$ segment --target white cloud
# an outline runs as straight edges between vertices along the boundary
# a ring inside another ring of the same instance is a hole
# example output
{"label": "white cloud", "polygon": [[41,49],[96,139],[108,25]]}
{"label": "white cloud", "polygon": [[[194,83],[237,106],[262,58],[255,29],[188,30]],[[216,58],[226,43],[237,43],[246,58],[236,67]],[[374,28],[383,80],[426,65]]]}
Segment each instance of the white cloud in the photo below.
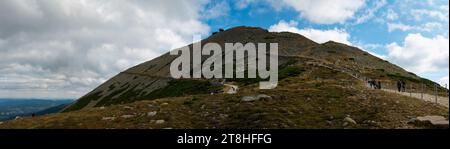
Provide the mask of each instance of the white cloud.
{"label": "white cloud", "polygon": [[312,28],[301,29],[297,28],[298,22],[292,21],[289,22],[283,21],[278,22],[280,23],[270,26],[269,31],[276,32],[280,32],[285,31],[297,33],[302,35],[316,42],[320,43],[324,43],[329,41],[333,41],[351,45],[351,43],[349,40],[350,36],[346,31],[339,29],[326,30],[310,29]]}
{"label": "white cloud", "polygon": [[386,0],[379,0],[374,3],[374,6],[372,6],[365,10],[364,14],[361,16],[357,18],[355,23],[358,24],[363,23],[370,19],[374,17],[376,12],[388,3],[387,2]]}
{"label": "white cloud", "polygon": [[[24,95],[24,97],[44,97],[49,94],[53,96],[70,97],[77,97],[92,89],[108,78],[129,67],[151,59],[173,48],[182,46],[191,42],[193,34],[207,35],[209,31],[209,27],[201,21],[203,7],[208,3],[204,0],[186,1],[173,0],[159,1],[153,0],[145,1],[141,0],[131,1],[109,0],[87,1],[60,0],[56,1],[50,0],[34,1],[24,0],[0,0],[0,79],[0,96]],[[14,94],[2,94],[7,92],[14,92]]]}
{"label": "white cloud", "polygon": [[328,24],[343,23],[347,20],[353,18],[356,12],[365,5],[365,0],[308,0],[283,0],[282,2],[287,6],[294,8],[295,10],[299,12],[301,17],[306,19],[314,23],[323,24]]}
{"label": "white cloud", "polygon": [[395,30],[408,31],[414,30],[417,31],[431,32],[443,29],[443,24],[438,22],[427,22],[427,23],[420,25],[415,26],[407,25],[400,23],[387,23],[389,33],[390,32],[395,31]]}
{"label": "white cloud", "polygon": [[235,8],[239,10],[247,8],[249,5],[257,1],[253,0],[239,0],[235,2]]}
{"label": "white cloud", "polygon": [[447,90],[450,84],[449,83],[449,77],[447,74],[447,76],[440,78],[439,83],[440,81],[441,85],[444,85],[442,86],[447,87]]}
{"label": "white cloud", "polygon": [[421,21],[424,18],[433,18],[442,21],[448,21],[449,17],[448,8],[447,6],[447,12],[445,7],[442,7],[441,10],[437,10],[421,9],[415,9],[411,10],[411,13],[413,16],[417,21]]}
{"label": "white cloud", "polygon": [[425,37],[420,34],[409,34],[404,40],[403,46],[396,43],[392,43],[387,45],[388,53],[388,59],[393,62],[405,68],[410,71],[418,73],[435,72],[444,70],[448,71],[449,65],[449,39],[445,37],[441,36],[437,36],[432,38]]}
{"label": "white cloud", "polygon": [[[203,17],[201,18],[206,19],[211,19],[220,17],[228,15],[230,10],[230,7],[227,1],[221,1],[220,3],[214,4],[209,8],[204,9],[203,13],[202,11]],[[241,7],[247,7],[245,6],[241,6],[245,4],[239,5]]]}
{"label": "white cloud", "polygon": [[399,18],[398,14],[393,10],[391,9],[390,8],[387,12],[386,17],[387,19],[393,21],[391,20],[395,20]]}
{"label": "white cloud", "polygon": [[405,31],[411,30],[415,27],[407,25],[400,23],[389,23],[387,24],[388,26],[388,31],[391,32],[395,30],[398,30]]}

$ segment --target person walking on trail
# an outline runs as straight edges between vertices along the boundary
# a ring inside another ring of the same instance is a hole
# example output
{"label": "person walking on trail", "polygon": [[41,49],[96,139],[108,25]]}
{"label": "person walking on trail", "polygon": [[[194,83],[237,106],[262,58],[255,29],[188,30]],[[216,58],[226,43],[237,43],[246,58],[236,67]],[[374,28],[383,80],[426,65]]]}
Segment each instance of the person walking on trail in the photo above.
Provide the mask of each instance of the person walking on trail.
{"label": "person walking on trail", "polygon": [[402,85],[401,81],[397,81],[397,86],[398,92],[401,92],[402,86]]}
{"label": "person walking on trail", "polygon": [[406,83],[402,80],[401,82],[402,92],[406,92]]}

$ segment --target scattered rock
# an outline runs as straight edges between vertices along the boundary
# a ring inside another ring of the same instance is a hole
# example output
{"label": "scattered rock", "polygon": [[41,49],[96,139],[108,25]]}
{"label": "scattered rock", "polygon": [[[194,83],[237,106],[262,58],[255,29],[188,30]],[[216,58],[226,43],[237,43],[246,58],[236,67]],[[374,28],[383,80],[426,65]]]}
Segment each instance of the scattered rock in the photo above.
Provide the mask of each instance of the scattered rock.
{"label": "scattered rock", "polygon": [[19,120],[23,118],[19,116],[17,116],[16,115],[15,120]]}
{"label": "scattered rock", "polygon": [[105,109],[105,107],[103,106],[98,108],[101,110]]}
{"label": "scattered rock", "polygon": [[328,120],[325,122],[329,125],[333,125],[333,122]]}
{"label": "scattered rock", "polygon": [[103,117],[102,120],[115,120],[117,118],[113,117]]}
{"label": "scattered rock", "polygon": [[161,124],[165,123],[165,120],[156,120],[155,123],[157,124]]}
{"label": "scattered rock", "polygon": [[366,120],[362,123],[369,125],[370,126],[378,126],[378,122],[377,122],[373,120]]}
{"label": "scattered rock", "polygon": [[441,128],[448,128],[449,124],[449,122],[445,117],[441,116],[425,116],[423,117],[418,117],[415,119],[410,119],[410,123],[412,123],[418,125],[430,125],[434,127]]}
{"label": "scattered rock", "polygon": [[125,109],[130,110],[135,109],[133,107],[127,106],[122,107]]}
{"label": "scattered rock", "polygon": [[357,122],[351,118],[349,117],[345,117],[344,120],[344,122],[346,122],[350,124],[354,124],[353,125],[357,124]]}
{"label": "scattered rock", "polygon": [[157,113],[157,111],[151,111],[153,112],[149,112],[148,111],[147,116],[152,117],[156,115]]}
{"label": "scattered rock", "polygon": [[399,104],[401,102],[397,100],[397,101],[394,102],[397,104]]}
{"label": "scattered rock", "polygon": [[162,103],[161,106],[163,106],[170,105],[166,102],[164,103]]}
{"label": "scattered rock", "polygon": [[344,122],[342,126],[344,127],[348,126],[348,122]]}
{"label": "scattered rock", "polygon": [[121,118],[125,118],[125,119],[129,118],[133,118],[135,116],[133,115],[122,115]]}
{"label": "scattered rock", "polygon": [[4,124],[2,123],[4,122],[0,122],[0,125]]}
{"label": "scattered rock", "polygon": [[406,123],[410,124],[413,124],[417,122],[417,118],[410,118],[408,122]]}
{"label": "scattered rock", "polygon": [[263,99],[272,99],[272,97],[264,94],[260,94],[256,96],[246,96],[242,97],[242,98],[241,100],[245,102],[249,102],[258,100]]}
{"label": "scattered rock", "polygon": [[256,97],[252,96],[244,96],[244,98],[243,96],[241,100],[245,102],[257,101],[256,100],[258,99]]}
{"label": "scattered rock", "polygon": [[261,99],[272,99],[272,97],[264,94],[260,94],[255,97],[258,98],[258,100]]}
{"label": "scattered rock", "polygon": [[228,118],[228,115],[226,114],[220,114],[219,117],[221,117],[223,119]]}

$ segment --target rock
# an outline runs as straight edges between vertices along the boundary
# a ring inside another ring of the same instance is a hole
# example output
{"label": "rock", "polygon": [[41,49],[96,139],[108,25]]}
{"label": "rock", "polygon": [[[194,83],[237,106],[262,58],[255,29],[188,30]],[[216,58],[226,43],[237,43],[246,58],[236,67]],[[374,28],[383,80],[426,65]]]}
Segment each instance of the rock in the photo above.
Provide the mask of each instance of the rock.
{"label": "rock", "polygon": [[127,106],[122,107],[125,109],[130,110],[135,109],[133,107]]}
{"label": "rock", "polygon": [[260,94],[255,97],[259,100],[260,99],[272,99],[272,97],[264,94]]}
{"label": "rock", "polygon": [[166,102],[164,103],[162,103],[161,106],[163,106],[170,105]]}
{"label": "rock", "polygon": [[344,122],[346,122],[350,124],[354,124],[353,125],[357,124],[357,122],[351,118],[349,117],[345,117],[344,120]]}
{"label": "rock", "polygon": [[220,114],[219,117],[221,117],[223,119],[228,118],[228,115],[226,114]]}
{"label": "rock", "polygon": [[157,124],[161,124],[165,123],[165,120],[156,120],[155,123]]}
{"label": "rock", "polygon": [[367,124],[370,126],[378,126],[378,123],[376,121],[370,120],[366,120],[362,123]]}
{"label": "rock", "polygon": [[148,111],[147,116],[152,117],[156,115],[157,113],[157,111],[151,111],[153,112],[149,112]]}
{"label": "rock", "polygon": [[333,125],[333,122],[328,120],[325,122],[329,125]]}
{"label": "rock", "polygon": [[439,128],[448,128],[449,124],[449,122],[445,117],[441,116],[425,116],[423,117],[417,117],[415,121],[411,123],[413,123],[417,125],[430,125]]}
{"label": "rock", "polygon": [[134,115],[122,115],[121,118],[125,118],[125,119],[134,117]]}
{"label": "rock", "polygon": [[4,122],[0,122],[0,125],[4,124],[2,123]]}
{"label": "rock", "polygon": [[330,120],[334,120],[334,116],[331,116],[327,119]]}
{"label": "rock", "polygon": [[263,99],[272,99],[272,97],[264,94],[260,94],[256,96],[246,96],[242,97],[242,98],[241,100],[245,102],[249,102]]}
{"label": "rock", "polygon": [[344,122],[342,126],[344,127],[348,126],[348,122]]}
{"label": "rock", "polygon": [[102,117],[102,120],[115,120],[117,118],[113,117]]}
{"label": "rock", "polygon": [[249,102],[258,100],[256,97],[252,96],[244,96],[244,98],[243,96],[241,100],[245,102]]}
{"label": "rock", "polygon": [[417,118],[410,118],[407,123],[409,124],[413,124],[417,122]]}
{"label": "rock", "polygon": [[105,107],[103,106],[98,108],[101,110],[105,109]]}
{"label": "rock", "polygon": [[16,115],[15,120],[19,120],[23,118],[19,116],[17,116]]}

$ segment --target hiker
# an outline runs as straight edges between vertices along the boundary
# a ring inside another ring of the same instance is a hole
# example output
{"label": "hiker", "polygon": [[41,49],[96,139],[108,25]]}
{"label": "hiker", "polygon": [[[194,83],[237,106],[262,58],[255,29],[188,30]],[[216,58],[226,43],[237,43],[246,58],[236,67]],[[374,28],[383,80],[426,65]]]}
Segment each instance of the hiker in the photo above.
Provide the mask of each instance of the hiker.
{"label": "hiker", "polygon": [[402,80],[401,82],[402,92],[406,92],[406,83]]}
{"label": "hiker", "polygon": [[402,85],[401,81],[397,81],[397,84],[398,92],[401,92],[402,86]]}
{"label": "hiker", "polygon": [[32,113],[31,117],[35,117],[35,113]]}

